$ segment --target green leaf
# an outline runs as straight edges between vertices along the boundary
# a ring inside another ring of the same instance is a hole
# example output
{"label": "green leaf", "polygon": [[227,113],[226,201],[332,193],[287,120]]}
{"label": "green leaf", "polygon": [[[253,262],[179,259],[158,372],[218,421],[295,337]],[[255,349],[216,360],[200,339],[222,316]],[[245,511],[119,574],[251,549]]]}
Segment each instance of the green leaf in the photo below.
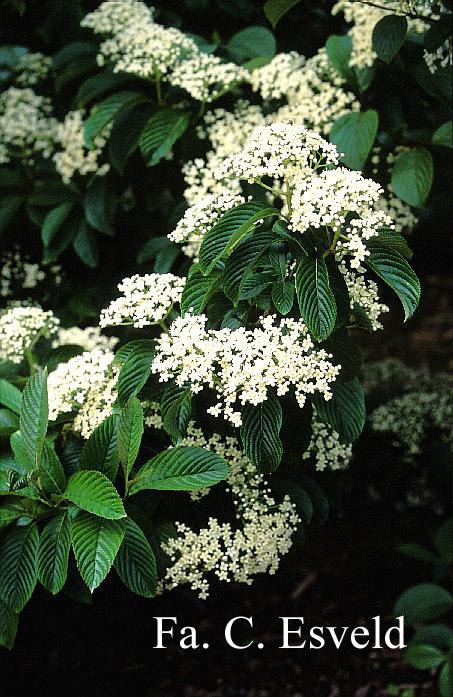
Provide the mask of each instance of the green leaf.
{"label": "green leaf", "polygon": [[63,512],[58,515],[49,522],[43,530],[40,539],[37,560],[38,579],[47,590],[54,595],[62,590],[67,578],[68,564],[69,554],[71,542],[69,516],[67,512]]}
{"label": "green leaf", "polygon": [[439,680],[440,697],[451,697],[453,690],[453,666],[451,660],[442,668]]}
{"label": "green leaf", "polygon": [[31,597],[37,582],[36,560],[39,542],[38,528],[36,524],[18,527],[8,532],[0,547],[0,599],[16,612],[21,612]]}
{"label": "green leaf", "polygon": [[266,17],[274,29],[280,20],[287,12],[298,4],[299,4],[300,0],[266,0],[264,7],[264,13]]}
{"label": "green leaf", "polygon": [[378,113],[374,110],[369,110],[365,112],[354,112],[343,115],[335,121],[330,132],[330,139],[332,143],[336,145],[340,153],[343,153],[340,160],[347,166],[356,170],[362,170],[364,167],[374,142],[377,133],[379,120]]}
{"label": "green leaf", "polygon": [[275,55],[276,49],[276,41],[272,32],[265,27],[259,26],[250,26],[235,33],[228,42],[226,47],[233,59],[238,62],[244,62],[250,59],[263,56],[271,58]]}
{"label": "green leaf", "polygon": [[428,644],[436,647],[442,650],[447,650],[453,647],[453,629],[444,624],[439,623],[435,624],[430,624],[419,627],[413,636],[410,641],[410,646],[415,645]]}
{"label": "green leaf", "polygon": [[173,109],[164,109],[152,115],[146,124],[140,136],[139,143],[140,150],[147,165],[152,166],[156,165],[162,158],[166,156],[176,142],[186,130],[190,119],[190,113],[180,111]]}
{"label": "green leaf", "polygon": [[84,209],[86,220],[93,228],[107,235],[114,235],[114,230],[113,222],[117,201],[115,192],[111,184],[110,179],[104,176],[95,176],[87,188],[85,193],[84,202]]}
{"label": "green leaf", "polygon": [[250,201],[233,208],[224,213],[214,226],[204,235],[200,248],[199,261],[200,267],[205,274],[209,274],[217,263],[223,256],[227,256],[233,248],[254,226],[260,219],[273,215],[279,215],[277,210],[255,201]]}
{"label": "green leaf", "polygon": [[291,311],[293,306],[295,293],[295,288],[292,282],[286,281],[279,281],[274,283],[272,289],[272,300],[276,309],[280,314],[285,315],[289,314]]}
{"label": "green leaf", "polygon": [[139,451],[144,429],[143,409],[137,397],[131,397],[122,409],[120,415],[118,433],[118,450],[124,473],[125,481],[129,479],[129,474],[136,460]]}
{"label": "green leaf", "polygon": [[138,146],[141,134],[154,109],[152,104],[147,105],[140,102],[124,109],[116,120],[109,138],[108,145],[109,160],[119,173],[123,174],[128,158],[134,153]]}
{"label": "green leaf", "polygon": [[413,543],[408,543],[406,544],[402,544],[397,547],[397,550],[401,553],[410,558],[429,563],[436,563],[438,560],[436,556],[431,552],[421,545]]}
{"label": "green leaf", "polygon": [[6,380],[2,378],[0,381],[0,403],[5,406],[16,414],[20,414],[20,410],[21,392],[16,386],[10,383]]}
{"label": "green leaf", "polygon": [[63,495],[65,499],[69,500],[80,508],[101,517],[112,520],[122,518],[126,515],[124,509],[123,504],[115,488],[108,478],[103,474],[95,470],[82,470],[72,475],[69,479]]}
{"label": "green leaf", "polygon": [[412,587],[403,592],[397,601],[394,610],[395,616],[404,616],[406,623],[410,625],[430,622],[449,612],[453,605],[453,598],[451,594],[441,587],[435,584],[429,583],[423,583]]}
{"label": "green leaf", "polygon": [[127,518],[125,522],[125,534],[120,548],[114,563],[115,569],[123,583],[133,592],[147,598],[155,596],[157,580],[157,572],[155,555],[149,543],[144,534],[137,524],[132,519]]}
{"label": "green leaf", "polygon": [[20,430],[18,430],[11,434],[10,439],[10,445],[14,455],[16,466],[19,465],[21,469],[25,475],[31,474],[34,470],[30,463],[24,444]]}
{"label": "green leaf", "polygon": [[432,669],[436,668],[445,662],[445,656],[443,652],[433,646],[427,645],[417,645],[408,647],[405,653],[405,658],[409,665],[419,669]]}
{"label": "green leaf", "polygon": [[405,320],[412,316],[419,303],[421,290],[419,281],[416,275],[406,260],[396,251],[374,240],[367,240],[367,246],[370,253],[366,258],[364,263],[378,275],[385,283],[391,287],[398,296],[403,306],[405,315]]}
{"label": "green leaf", "polygon": [[389,228],[381,228],[377,237],[375,237],[373,241],[382,242],[382,244],[395,250],[400,254],[407,259],[412,259],[413,254],[405,238],[400,234]]}
{"label": "green leaf", "polygon": [[352,442],[358,438],[364,427],[366,414],[364,392],[362,387],[358,379],[354,378],[353,380],[345,382],[334,382],[332,386],[332,392],[333,396],[330,400],[326,400],[319,394],[314,395],[313,401],[318,415],[322,421],[330,425],[339,434],[341,442]]}
{"label": "green leaf", "polygon": [[39,467],[39,476],[42,488],[49,494],[60,494],[64,491],[66,483],[66,477],[63,468],[52,444],[45,440],[42,457]]}
{"label": "green leaf", "polygon": [[163,420],[163,426],[165,430],[171,438],[174,445],[180,438],[184,437],[191,411],[192,397],[190,389],[172,384],[170,384],[165,390],[162,396],[160,404],[160,409]]}
{"label": "green leaf", "polygon": [[112,520],[106,520],[82,511],[77,514],[71,525],[71,538],[79,572],[91,592],[100,585],[107,575],[111,568],[122,542],[124,534],[124,521]]}
{"label": "green leaf", "polygon": [[275,237],[271,231],[261,230],[256,232],[250,237],[245,239],[236,246],[226,261],[223,277],[223,289],[228,298],[232,301],[235,306],[238,304],[244,284],[263,255],[275,241]]}
{"label": "green leaf", "polygon": [[372,45],[373,49],[379,58],[388,65],[391,62],[402,46],[406,38],[408,27],[408,23],[406,17],[399,15],[387,15],[382,18],[374,27],[372,35]]}
{"label": "green leaf", "polygon": [[144,101],[145,99],[143,95],[137,92],[131,91],[123,91],[114,94],[98,104],[94,107],[91,114],[84,122],[84,136],[86,144],[91,148],[95,148],[95,139],[103,130],[108,124],[112,122],[123,109],[138,101]]}
{"label": "green leaf", "polygon": [[147,381],[151,371],[151,365],[154,354],[152,342],[146,341],[134,346],[125,360],[120,372],[118,380],[118,403],[123,407],[131,396],[136,396]]}
{"label": "green leaf", "polygon": [[23,510],[7,505],[3,504],[0,508],[0,530],[5,528],[24,514]]}
{"label": "green leaf", "polygon": [[241,410],[242,424],[240,428],[241,439],[247,456],[260,472],[274,472],[280,464],[283,454],[283,448],[280,436],[280,431],[282,424],[282,410],[279,400],[273,393],[269,391],[266,402],[256,405],[245,404]]}
{"label": "green leaf", "polygon": [[81,220],[72,242],[74,250],[82,262],[86,265],[92,268],[96,268],[99,263],[99,255],[96,237],[92,229],[85,220]]}
{"label": "green leaf", "polygon": [[201,314],[206,305],[212,296],[220,286],[222,281],[222,273],[213,271],[209,276],[205,276],[201,273],[196,272],[191,274],[186,283],[183,291],[180,304],[181,308],[181,314],[184,315],[187,311],[191,310],[193,314]]}
{"label": "green leaf", "polygon": [[117,476],[119,461],[119,455],[117,445],[118,416],[110,415],[97,427],[93,431],[83,447],[81,465],[81,469],[86,470],[96,470],[102,473],[113,482]]}
{"label": "green leaf", "polygon": [[433,178],[433,160],[430,152],[425,148],[413,148],[404,151],[399,155],[394,164],[391,179],[392,190],[397,196],[410,205],[417,207],[423,206],[428,196],[431,189]]}
{"label": "green leaf", "polygon": [[211,486],[226,478],[228,474],[228,466],[220,456],[204,448],[185,446],[178,446],[167,450],[159,454],[147,462],[138,472],[130,488],[131,495],[146,489],[169,490],[192,490]]}
{"label": "green leaf", "polygon": [[[112,89],[121,87],[132,80],[134,77],[126,73],[114,73],[106,71],[90,77],[81,83],[75,98],[75,103],[78,108],[84,108],[92,101],[102,96]],[[91,49],[94,47],[91,44]]]}
{"label": "green leaf", "polygon": [[330,63],[338,73],[350,83],[354,85],[355,79],[354,70],[349,66],[352,49],[352,38],[348,35],[331,35],[327,40],[325,46]]}
{"label": "green leaf", "polygon": [[301,258],[297,266],[295,280],[296,291],[301,315],[314,339],[322,340],[328,337],[334,329],[336,320],[336,305],[335,298],[330,288],[329,276],[326,264],[323,258],[315,258],[307,255]]}
{"label": "green leaf", "polygon": [[49,247],[54,240],[57,233],[65,222],[74,207],[74,203],[70,201],[71,202],[65,202],[57,206],[48,212],[44,219],[41,230],[41,238],[45,247]]}
{"label": "green leaf", "polygon": [[18,627],[18,616],[7,604],[0,600],[0,645],[1,645],[11,650],[13,648]]}
{"label": "green leaf", "polygon": [[453,121],[448,121],[442,125],[433,133],[432,138],[432,143],[436,145],[445,147],[449,148],[453,148]]}
{"label": "green leaf", "polygon": [[13,434],[19,427],[19,421],[17,415],[13,412],[7,409],[0,409],[0,436],[9,436]]}
{"label": "green leaf", "polygon": [[20,415],[20,429],[25,450],[29,459],[30,464],[34,470],[38,469],[41,460],[48,423],[47,369],[37,371],[28,381],[21,396]]}

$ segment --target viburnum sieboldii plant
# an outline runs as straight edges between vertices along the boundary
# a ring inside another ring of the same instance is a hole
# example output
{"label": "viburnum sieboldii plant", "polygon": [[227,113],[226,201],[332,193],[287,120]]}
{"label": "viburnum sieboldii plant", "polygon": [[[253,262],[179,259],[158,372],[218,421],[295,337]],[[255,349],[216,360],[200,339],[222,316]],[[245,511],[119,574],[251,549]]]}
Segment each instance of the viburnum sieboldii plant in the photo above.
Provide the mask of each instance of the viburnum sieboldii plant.
{"label": "viburnum sieboldii plant", "polygon": [[[214,179],[233,186],[232,193],[212,193],[189,208],[170,238],[191,247],[192,263],[185,278],[170,273],[128,276],[117,286],[121,294],[101,312],[100,327],[130,339],[113,351],[118,338],[58,329],[40,308],[24,308],[40,320],[29,330],[40,335],[39,352],[29,335],[4,358],[13,362],[21,347],[27,347],[30,377],[22,394],[14,382],[0,382],[0,399],[8,405],[12,455],[0,472],[0,492],[6,502],[0,509],[2,525],[12,524],[0,547],[0,594],[3,642],[11,646],[19,615],[38,581],[53,594],[65,588],[72,548],[79,573],[92,592],[113,567],[127,587],[145,598],[186,583],[204,599],[214,581],[251,583],[258,573],[276,573],[281,559],[297,539],[297,531],[316,517],[316,501],[326,501],[309,472],[346,467],[365,422],[364,392],[360,382],[360,353],[351,336],[351,330],[378,330],[386,307],[379,298],[382,283],[396,292],[408,318],[415,311],[421,289],[407,260],[411,251],[381,204],[382,188],[359,173],[340,166],[338,150],[315,131],[291,122],[275,122],[254,127],[239,152],[218,157],[212,172]],[[167,491],[191,492],[191,505],[202,508],[209,488],[220,512],[200,526],[169,519]],[[149,511],[149,491],[161,492]],[[0,330],[10,338],[11,321],[5,321]],[[24,563],[4,563],[20,556]],[[12,318],[23,308],[11,308]],[[61,360],[62,350],[73,352]]]}

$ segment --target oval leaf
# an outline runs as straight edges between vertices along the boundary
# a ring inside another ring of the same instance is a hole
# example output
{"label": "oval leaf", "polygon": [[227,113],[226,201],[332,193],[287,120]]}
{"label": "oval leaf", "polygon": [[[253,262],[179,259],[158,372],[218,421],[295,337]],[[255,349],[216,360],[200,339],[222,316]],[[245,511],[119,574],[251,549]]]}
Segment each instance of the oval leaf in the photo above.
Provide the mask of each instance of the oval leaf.
{"label": "oval leaf", "polygon": [[111,520],[125,517],[126,514],[124,510],[123,504],[115,488],[108,478],[100,472],[92,470],[86,470],[77,472],[69,478],[63,497],[75,504],[80,508],[94,514]]}
{"label": "oval leaf", "polygon": [[131,591],[144,597],[151,597],[155,595],[157,580],[157,572],[155,555],[149,543],[144,534],[137,524],[129,518],[125,522],[125,534],[120,548],[114,562],[115,569],[123,582]]}
{"label": "oval leaf", "polygon": [[62,513],[51,520],[43,530],[40,539],[37,560],[38,579],[41,583],[50,593],[55,594],[61,591],[66,581],[68,566],[68,562],[70,547],[70,530],[69,517],[67,513]]}
{"label": "oval leaf", "polygon": [[79,572],[91,592],[100,585],[107,575],[116,557],[124,536],[124,521],[112,520],[106,520],[81,511],[71,523],[71,538]]}

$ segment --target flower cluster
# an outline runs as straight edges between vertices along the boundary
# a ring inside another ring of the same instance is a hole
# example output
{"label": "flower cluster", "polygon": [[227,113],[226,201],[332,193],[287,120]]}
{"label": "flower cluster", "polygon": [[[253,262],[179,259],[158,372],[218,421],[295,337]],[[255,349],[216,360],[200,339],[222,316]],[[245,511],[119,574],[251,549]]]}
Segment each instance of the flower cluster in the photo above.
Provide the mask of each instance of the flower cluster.
{"label": "flower cluster", "polygon": [[65,183],[69,183],[76,173],[84,176],[90,173],[94,173],[99,176],[103,176],[108,172],[110,167],[109,163],[100,165],[98,161],[111,130],[111,124],[107,125],[94,139],[94,147],[89,150],[84,139],[83,126],[84,110],[75,110],[68,113],[63,122],[56,126],[55,139],[60,149],[53,156],[55,167]]}
{"label": "flower cluster", "polygon": [[85,16],[81,22],[81,26],[92,30],[98,34],[115,34],[119,32],[126,26],[132,23],[138,26],[152,21],[153,9],[148,7],[142,2],[138,0],[108,0],[101,3],[99,7],[94,11]]}
{"label": "flower cluster", "polygon": [[40,337],[49,338],[58,328],[59,321],[51,311],[46,311],[38,306],[14,304],[0,312],[0,360],[10,361],[19,365],[24,359],[24,353],[33,346]]}
{"label": "flower cluster", "polygon": [[17,246],[13,251],[8,251],[4,252],[0,260],[0,296],[5,297],[10,297],[20,290],[30,290],[35,288],[40,283],[50,276],[55,286],[60,285],[62,279],[61,272],[61,266],[58,264],[53,264],[49,266],[43,266],[38,263],[31,263],[27,255],[22,255],[20,250]]}
{"label": "flower cluster", "polygon": [[351,310],[354,310],[357,306],[364,310],[369,320],[372,331],[382,330],[381,315],[389,311],[389,307],[380,302],[378,285],[373,281],[367,279],[358,272],[347,269],[344,264],[340,264],[340,269],[344,277],[349,294]]}
{"label": "flower cluster", "polygon": [[320,420],[315,411],[312,420],[312,434],[310,443],[307,449],[303,455],[303,459],[309,459],[313,454],[315,461],[315,466],[318,471],[323,471],[327,468],[334,470],[344,469],[349,466],[352,458],[352,445],[348,443],[341,443],[339,434],[331,427]]}
{"label": "flower cluster", "polygon": [[46,98],[38,95],[30,88],[23,88],[11,87],[0,95],[0,164],[8,162],[12,154],[31,163],[34,155],[39,154],[46,158],[50,157],[52,152],[55,130],[57,122],[51,115],[51,108],[50,101]]}
{"label": "flower cluster", "polygon": [[180,301],[185,282],[183,278],[170,274],[148,274],[143,276],[137,275],[122,280],[118,287],[123,295],[110,303],[108,307],[101,312],[99,323],[101,327],[114,326],[125,324],[130,324],[137,328],[160,323],[165,319],[174,304]]}
{"label": "flower cluster", "polygon": [[33,53],[28,52],[20,57],[15,67],[16,73],[16,82],[21,85],[29,86],[34,85],[43,80],[48,76],[52,68],[52,59],[39,52]]}
{"label": "flower cluster", "polygon": [[280,504],[271,496],[264,478],[243,454],[235,438],[222,439],[217,433],[207,440],[200,430],[189,424],[188,435],[183,444],[207,448],[223,457],[229,466],[229,475],[226,482],[227,492],[231,493],[235,507],[237,528],[228,523],[221,523],[215,518],[210,518],[206,527],[196,532],[183,523],[176,523],[178,535],[162,544],[162,549],[170,558],[171,563],[160,585],[160,592],[186,583],[204,599],[209,595],[209,579],[206,574],[215,574],[219,580],[227,582],[235,581],[251,585],[256,574],[263,573],[275,574],[281,559],[291,548],[293,534],[301,523],[295,507],[287,495]]}
{"label": "flower cluster", "polygon": [[235,403],[256,405],[266,401],[268,389],[275,389],[278,396],[285,395],[293,386],[298,404],[303,407],[307,394],[319,392],[328,400],[331,396],[331,385],[341,368],[330,363],[331,356],[324,350],[316,348],[303,322],[285,318],[275,325],[275,317],[271,316],[260,319],[259,324],[254,330],[236,329],[206,330],[206,317],[187,314],[182,318],[178,318],[171,324],[169,333],[161,336],[156,345],[156,354],[152,364],[152,372],[157,374],[163,383],[175,377],[177,385],[189,385],[192,393],[199,393],[205,386],[215,390],[218,402],[207,411],[216,417],[221,414],[235,426],[241,426],[241,412],[234,410]]}
{"label": "flower cluster", "polygon": [[109,350],[113,350],[118,342],[118,337],[111,337],[101,334],[101,327],[92,327],[80,328],[76,326],[65,328],[59,328],[55,338],[52,344],[53,348],[65,345],[74,345],[79,346],[86,351],[92,351],[96,349]]}
{"label": "flower cluster", "polygon": [[76,413],[73,423],[73,430],[84,438],[88,438],[94,429],[111,413],[111,409],[116,400],[116,386],[119,368],[113,364],[114,355],[110,350],[97,348],[70,359],[68,362],[59,364],[57,368],[48,375],[49,420],[55,420],[59,415]]}
{"label": "flower cluster", "polygon": [[295,77],[302,73],[306,63],[305,57],[299,54],[295,50],[287,53],[278,53],[270,62],[265,65],[251,70],[249,80],[253,90],[260,93],[261,97],[266,100],[275,99],[281,99],[294,89],[295,81]]}
{"label": "flower cluster", "polygon": [[264,177],[279,178],[287,176],[289,170],[292,165],[300,176],[310,176],[314,170],[332,164],[338,164],[338,154],[335,146],[329,143],[315,132],[294,124],[277,122],[264,127],[255,129],[239,153],[226,158],[213,174],[219,179],[234,178],[246,180],[251,183]]}
{"label": "flower cluster", "polygon": [[171,76],[171,85],[183,88],[196,100],[202,102],[211,102],[219,98],[222,94],[247,78],[249,74],[247,70],[231,62],[224,62],[217,56],[200,52],[197,52],[190,58],[179,63],[174,69]]}
{"label": "flower cluster", "polygon": [[189,257],[196,259],[198,255],[200,244],[203,237],[206,233],[226,211],[241,203],[246,202],[243,196],[231,194],[209,194],[187,209],[184,215],[178,223],[174,231],[168,235],[169,239],[177,243],[183,243],[182,251]]}

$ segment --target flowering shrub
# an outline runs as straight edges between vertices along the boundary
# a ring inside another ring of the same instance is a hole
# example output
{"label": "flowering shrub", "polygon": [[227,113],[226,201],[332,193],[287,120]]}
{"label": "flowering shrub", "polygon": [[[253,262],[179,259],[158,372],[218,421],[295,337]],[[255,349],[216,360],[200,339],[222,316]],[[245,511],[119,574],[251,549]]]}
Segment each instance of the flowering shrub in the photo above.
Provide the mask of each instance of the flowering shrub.
{"label": "flowering shrub", "polygon": [[[421,215],[432,186],[434,155],[452,143],[443,103],[434,107],[429,131],[416,140],[403,124],[381,123],[372,91],[373,73],[407,47],[424,65],[417,78],[433,102],[440,96],[436,81],[449,66],[448,43],[432,38],[448,13],[443,4],[434,17],[416,3],[392,3],[366,14],[361,3],[339,2],[333,11],[352,23],[346,35],[334,35],[310,58],[293,51],[276,53],[273,33],[263,26],[241,31],[220,47],[161,22],[158,13],[138,0],[106,0],[80,21],[87,40],[68,44],[52,57],[21,51],[7,62],[0,102],[0,185],[6,214],[0,220],[7,234],[23,215],[40,263],[7,248],[0,293],[9,302],[0,314],[0,389],[2,450],[0,476],[0,641],[11,648],[20,614],[38,582],[53,595],[64,590],[75,567],[91,593],[113,568],[129,590],[147,598],[184,584],[206,599],[213,581],[252,583],[258,573],[274,574],[304,527],[325,513],[325,497],[317,482],[324,470],[346,469],[367,420],[358,333],[381,331],[393,300],[400,300],[406,321],[415,313],[421,293],[407,236]],[[412,455],[418,454],[426,418],[451,439],[451,399],[441,380],[427,383],[421,401],[415,401],[410,385],[421,387],[417,377],[406,380],[406,393],[375,408],[368,419],[372,430],[393,432]],[[198,512],[209,498],[218,502],[219,517],[208,516],[201,525],[171,516],[170,491]],[[73,270],[76,257],[85,267],[102,269],[90,291],[82,273]],[[393,32],[382,35],[382,22],[401,26],[398,47]],[[74,78],[74,66],[86,59],[91,75]],[[275,24],[275,2],[268,1],[265,14]],[[32,236],[40,229],[39,248]]]}

